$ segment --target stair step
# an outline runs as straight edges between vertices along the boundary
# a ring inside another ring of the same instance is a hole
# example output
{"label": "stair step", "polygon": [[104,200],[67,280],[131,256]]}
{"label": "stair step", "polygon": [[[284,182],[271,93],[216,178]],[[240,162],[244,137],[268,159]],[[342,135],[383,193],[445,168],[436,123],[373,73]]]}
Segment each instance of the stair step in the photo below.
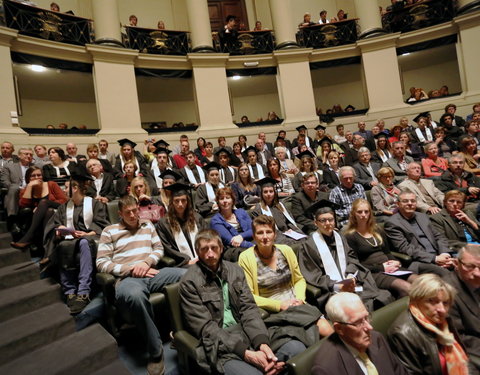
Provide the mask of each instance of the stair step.
{"label": "stair step", "polygon": [[30,255],[28,251],[24,252],[13,248],[3,248],[0,243],[0,268],[3,267],[19,263],[26,262],[30,260]]}
{"label": "stair step", "polygon": [[106,366],[98,370],[91,374],[92,375],[113,375],[111,374],[120,375],[131,375],[131,373],[119,358],[117,360]]}
{"label": "stair step", "polygon": [[9,288],[29,282],[39,279],[39,270],[38,265],[31,262],[24,262],[4,267],[0,269],[0,290]]}
{"label": "stair step", "polygon": [[14,317],[36,310],[50,304],[61,301],[61,286],[51,279],[41,279],[11,288],[0,291],[0,322],[3,322]]}
{"label": "stair step", "polygon": [[69,315],[69,310],[65,304],[58,302],[26,314],[18,316],[0,324],[0,331],[2,334],[0,337],[0,365],[8,362],[24,354],[55,341],[75,332],[75,324],[74,319]]}
{"label": "stair step", "polygon": [[110,364],[118,359],[118,353],[116,343],[112,336],[107,333],[98,323],[83,330],[71,334],[48,345],[26,354],[4,365],[0,366],[0,374],[59,375],[86,374],[90,374]]}
{"label": "stair step", "polygon": [[0,221],[0,233],[2,234],[6,234],[10,235],[9,231],[8,233],[7,225],[6,221]]}

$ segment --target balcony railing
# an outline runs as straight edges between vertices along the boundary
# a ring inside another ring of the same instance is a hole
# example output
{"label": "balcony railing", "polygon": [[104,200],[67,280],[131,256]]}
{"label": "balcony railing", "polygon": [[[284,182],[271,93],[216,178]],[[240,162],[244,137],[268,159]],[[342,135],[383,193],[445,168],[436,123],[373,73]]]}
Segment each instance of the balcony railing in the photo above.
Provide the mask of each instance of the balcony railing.
{"label": "balcony railing", "polygon": [[275,45],[273,34],[271,30],[262,30],[260,31],[241,31],[231,36],[227,35],[224,37],[217,33],[213,34],[214,45],[217,51],[234,55],[264,54],[273,52]]}
{"label": "balcony railing", "polygon": [[315,49],[331,47],[348,44],[355,43],[357,39],[357,19],[348,19],[342,21],[303,27],[297,32],[297,43],[302,46]]}
{"label": "balcony railing", "polygon": [[189,33],[184,31],[166,30],[152,29],[128,26],[126,26],[126,41],[129,48],[138,50],[143,53],[170,55],[185,55],[190,52],[189,37]]}

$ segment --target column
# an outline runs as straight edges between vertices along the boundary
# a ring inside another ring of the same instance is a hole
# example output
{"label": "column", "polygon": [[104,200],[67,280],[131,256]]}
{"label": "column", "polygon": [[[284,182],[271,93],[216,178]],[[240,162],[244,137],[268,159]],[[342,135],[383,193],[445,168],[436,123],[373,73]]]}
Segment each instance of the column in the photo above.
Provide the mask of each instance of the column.
{"label": "column", "polygon": [[396,52],[396,41],[401,33],[397,33],[370,39],[359,40],[356,44],[360,47],[362,54],[362,61],[365,77],[365,82],[367,87],[370,111],[372,112],[383,111],[406,107],[406,105],[403,101],[401,80]]}
{"label": "column", "polygon": [[119,16],[117,2],[116,0],[102,0],[100,1],[92,1],[92,7],[94,19],[95,43],[113,46],[123,47],[121,33]]}
{"label": "column", "polygon": [[462,79],[462,88],[466,98],[475,97],[471,100],[478,101],[477,97],[480,93],[480,74],[478,74],[478,64],[480,56],[478,45],[478,38],[480,34],[480,12],[468,13],[454,19],[459,28],[459,36],[457,44],[457,50],[459,67]]}
{"label": "column", "polygon": [[381,35],[386,33],[382,27],[381,16],[379,12],[378,1],[376,0],[354,0],[358,21],[360,28],[360,33],[359,38],[361,39]]}
{"label": "column", "polygon": [[463,14],[475,11],[480,9],[480,0],[458,0],[458,9],[457,14]]}
{"label": "column", "polygon": [[225,65],[228,58],[228,54],[214,53],[216,54],[189,54],[188,57],[192,64],[195,90],[195,95],[199,122],[201,127],[201,132],[212,130],[217,131],[213,136],[221,134],[217,132],[223,130],[234,127],[230,102],[230,94],[228,88]]}
{"label": "column", "polygon": [[101,129],[99,135],[123,135],[119,138],[127,137],[136,134],[144,136],[145,132],[141,127],[141,121],[135,74],[134,69],[134,60],[139,55],[137,51],[128,50],[111,47],[88,45],[87,50],[92,54],[94,63],[94,68],[93,72],[97,111],[99,125]]}
{"label": "column", "polygon": [[270,9],[272,18],[273,28],[275,33],[276,43],[276,49],[281,49],[296,48],[298,47],[295,36],[296,30],[295,23],[293,22],[292,15],[291,4],[290,0],[270,0]]}
{"label": "column", "polygon": [[0,91],[0,133],[19,133],[19,131],[12,126],[11,119],[11,112],[17,112],[17,108],[16,101],[11,57],[10,52],[10,42],[17,36],[17,32],[6,28],[0,27],[0,80],[2,87]]}
{"label": "column", "polygon": [[285,120],[285,124],[311,124],[318,123],[318,117],[316,114],[315,102],[309,64],[309,59],[310,49],[295,49],[297,50],[277,51],[273,52],[278,64],[278,71],[277,75],[278,91],[283,114]]}
{"label": "column", "polygon": [[187,10],[189,20],[190,34],[193,52],[215,52],[213,46],[208,8],[207,0],[186,0]]}

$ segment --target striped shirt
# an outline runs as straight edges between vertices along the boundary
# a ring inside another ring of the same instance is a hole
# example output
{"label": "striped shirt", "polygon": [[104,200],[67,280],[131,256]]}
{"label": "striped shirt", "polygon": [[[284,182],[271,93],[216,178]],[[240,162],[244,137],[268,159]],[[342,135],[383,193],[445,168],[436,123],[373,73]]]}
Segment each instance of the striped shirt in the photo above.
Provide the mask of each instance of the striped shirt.
{"label": "striped shirt", "polygon": [[134,232],[126,228],[123,222],[106,227],[101,234],[97,255],[96,265],[99,272],[109,273],[122,278],[130,276],[133,266],[138,263],[144,262],[152,267],[156,265],[164,253],[162,244],[153,224],[147,220],[140,220],[137,230]]}
{"label": "striped shirt", "polygon": [[341,222],[347,220],[349,216],[353,203],[356,199],[361,198],[366,199],[365,191],[362,185],[355,183],[352,189],[347,189],[341,185],[338,186],[331,190],[329,198],[330,201],[336,203],[341,207],[336,210],[337,219]]}

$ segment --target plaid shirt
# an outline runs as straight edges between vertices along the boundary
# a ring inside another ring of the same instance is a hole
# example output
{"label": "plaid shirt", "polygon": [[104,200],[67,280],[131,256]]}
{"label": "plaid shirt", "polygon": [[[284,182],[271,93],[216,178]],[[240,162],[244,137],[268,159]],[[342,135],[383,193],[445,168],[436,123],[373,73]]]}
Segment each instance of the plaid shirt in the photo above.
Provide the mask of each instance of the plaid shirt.
{"label": "plaid shirt", "polygon": [[357,199],[360,198],[366,199],[365,191],[362,185],[355,183],[353,187],[349,190],[340,185],[334,188],[330,193],[329,199],[341,207],[335,211],[339,222],[341,223],[347,220],[351,210],[353,202]]}

